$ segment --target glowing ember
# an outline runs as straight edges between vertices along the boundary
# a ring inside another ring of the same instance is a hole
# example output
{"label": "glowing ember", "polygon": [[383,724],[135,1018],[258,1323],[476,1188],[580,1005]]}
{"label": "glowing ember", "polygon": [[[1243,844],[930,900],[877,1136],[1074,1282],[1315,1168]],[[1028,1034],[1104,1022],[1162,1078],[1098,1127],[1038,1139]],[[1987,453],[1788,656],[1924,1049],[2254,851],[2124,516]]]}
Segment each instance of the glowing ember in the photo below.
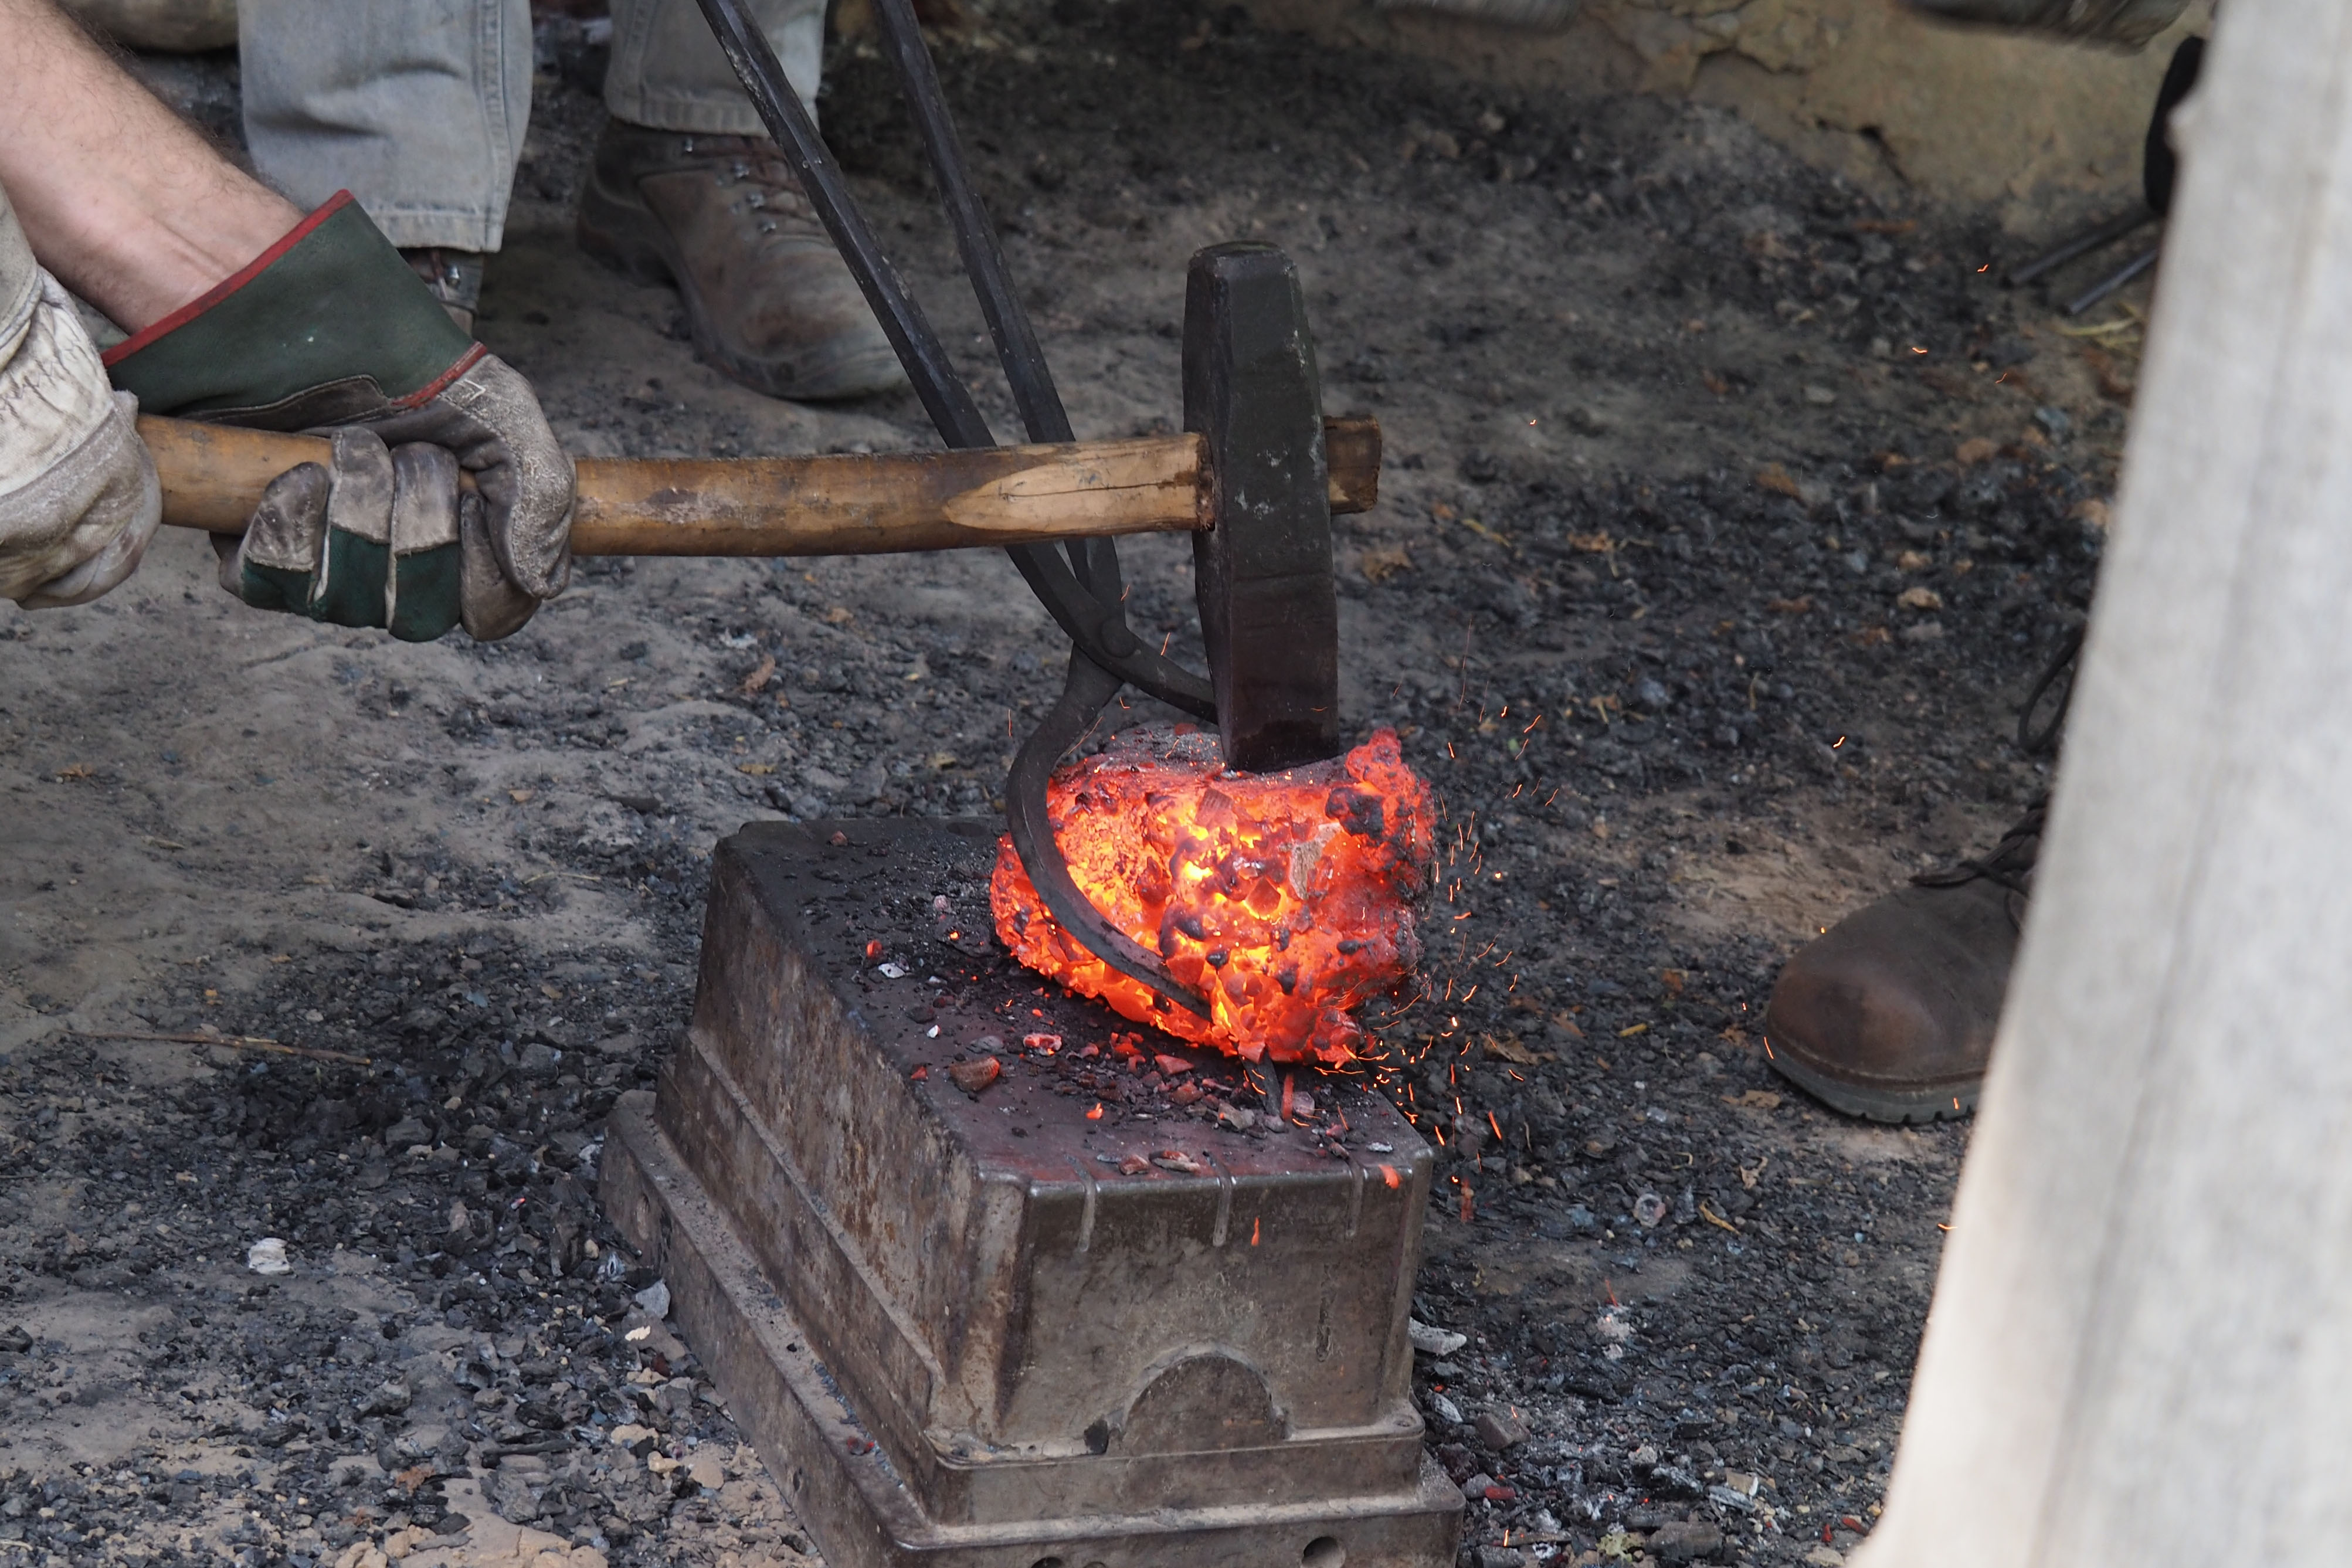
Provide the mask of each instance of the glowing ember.
{"label": "glowing ember", "polygon": [[1049,818],[1076,882],[1117,927],[1160,955],[1176,979],[1211,1000],[1213,1017],[1204,1021],[1100,963],[1071,939],[1045,910],[1006,837],[991,884],[996,931],[1024,963],[1143,1023],[1252,1060],[1345,1062],[1358,1055],[1364,1033],[1350,1012],[1367,998],[1396,990],[1417,961],[1420,949],[1408,901],[1422,889],[1433,857],[1425,785],[1403,764],[1394,731],[1383,730],[1342,759],[1270,775],[1225,773],[1213,735],[1130,729],[1099,754],[1060,770],[1049,784]]}

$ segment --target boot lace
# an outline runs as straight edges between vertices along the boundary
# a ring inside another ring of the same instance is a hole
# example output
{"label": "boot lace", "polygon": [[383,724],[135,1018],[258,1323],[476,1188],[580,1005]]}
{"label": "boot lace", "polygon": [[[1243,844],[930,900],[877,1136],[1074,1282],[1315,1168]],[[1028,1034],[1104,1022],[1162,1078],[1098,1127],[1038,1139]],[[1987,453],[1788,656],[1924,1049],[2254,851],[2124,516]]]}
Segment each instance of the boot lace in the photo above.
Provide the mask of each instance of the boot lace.
{"label": "boot lace", "polygon": [[690,135],[684,140],[683,152],[709,166],[719,186],[730,190],[730,204],[738,210],[757,213],[756,226],[761,235],[776,233],[782,221],[814,225],[818,218],[797,177],[773,142],[763,137],[727,135]]}
{"label": "boot lace", "polygon": [[[2077,626],[2068,631],[2021,705],[2018,716],[2017,744],[2027,755],[2042,755],[2053,752],[2070,705],[2076,667],[2084,638],[2084,628]],[[2047,719],[2038,724],[2035,720],[2046,704],[2049,710]]]}
{"label": "boot lace", "polygon": [[1955,887],[1980,878],[1990,880],[2021,896],[2030,894],[2030,886],[2047,808],[2047,795],[2036,798],[2021,819],[2011,826],[1990,853],[1979,858],[1965,858],[1951,866],[1916,874],[1911,879],[1914,885],[1927,887]]}
{"label": "boot lace", "polygon": [[[1980,858],[1966,858],[1948,867],[1913,875],[1912,884],[1925,887],[1957,887],[1980,878],[1993,881],[2021,897],[2028,895],[2049,800],[2045,791],[2031,801],[2025,815],[2011,826],[1990,853]],[[2020,749],[2031,756],[2053,752],[2071,703],[2075,668],[2084,639],[2083,628],[2069,630],[2020,708],[2017,740]],[[2047,705],[2047,719],[2037,725],[2035,717]]]}

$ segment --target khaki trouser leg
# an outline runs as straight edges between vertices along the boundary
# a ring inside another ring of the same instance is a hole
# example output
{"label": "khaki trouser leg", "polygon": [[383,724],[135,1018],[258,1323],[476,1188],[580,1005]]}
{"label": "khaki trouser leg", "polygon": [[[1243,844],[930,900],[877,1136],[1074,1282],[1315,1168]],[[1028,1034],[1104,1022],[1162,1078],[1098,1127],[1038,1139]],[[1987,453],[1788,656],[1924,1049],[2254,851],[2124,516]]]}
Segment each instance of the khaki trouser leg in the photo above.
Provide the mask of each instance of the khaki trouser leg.
{"label": "khaki trouser leg", "polygon": [[238,16],[245,121],[257,171],[306,209],[347,188],[397,246],[490,251],[499,247],[529,113],[532,47],[528,0],[240,0]]}
{"label": "khaki trouser leg", "polygon": [[[612,62],[605,83],[605,102],[615,118],[656,129],[719,134],[762,134],[763,129],[694,0],[614,0]],[[749,9],[767,37],[793,87],[814,112],[822,64],[824,10],[822,0],[751,0]]]}

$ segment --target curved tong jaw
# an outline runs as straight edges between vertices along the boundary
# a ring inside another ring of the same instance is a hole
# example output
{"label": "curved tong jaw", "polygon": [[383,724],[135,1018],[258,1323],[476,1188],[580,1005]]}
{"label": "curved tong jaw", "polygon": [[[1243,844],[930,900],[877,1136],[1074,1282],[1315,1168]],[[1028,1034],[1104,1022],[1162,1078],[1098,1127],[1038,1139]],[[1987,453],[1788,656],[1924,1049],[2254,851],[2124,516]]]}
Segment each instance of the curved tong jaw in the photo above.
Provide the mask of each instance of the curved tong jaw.
{"label": "curved tong jaw", "polygon": [[[1007,786],[1008,821],[1014,847],[1047,909],[1071,936],[1110,966],[1197,1016],[1209,1016],[1208,1001],[1176,981],[1158,956],[1116,929],[1075,883],[1049,822],[1046,786],[1053,768],[1092,728],[1124,682],[1218,726],[1226,766],[1249,773],[1293,767],[1339,754],[1337,621],[1324,435],[1315,356],[1295,268],[1273,246],[1231,243],[1197,253],[1188,273],[1183,371],[1185,428],[1202,434],[1210,472],[1211,529],[1195,536],[1196,592],[1213,677],[1207,681],[1148,649],[1125,623],[1116,548],[1107,537],[1071,545],[1067,561],[1041,546],[1013,547],[1007,554],[1074,645],[1062,696],[1018,752]],[[741,0],[698,0],[722,48],[865,293],[945,442],[953,447],[992,445],[995,437],[859,212],[807,110]],[[1069,441],[1071,430],[965,164],[961,145],[909,0],[876,0],[875,10],[1030,440]]]}

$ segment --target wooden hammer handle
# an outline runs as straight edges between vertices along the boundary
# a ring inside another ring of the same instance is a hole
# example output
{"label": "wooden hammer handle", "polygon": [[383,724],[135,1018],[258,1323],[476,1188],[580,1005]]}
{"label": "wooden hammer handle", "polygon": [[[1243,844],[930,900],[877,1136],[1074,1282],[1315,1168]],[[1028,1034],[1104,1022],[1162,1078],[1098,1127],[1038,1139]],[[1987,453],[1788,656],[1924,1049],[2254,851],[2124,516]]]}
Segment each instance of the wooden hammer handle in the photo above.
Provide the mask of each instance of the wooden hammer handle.
{"label": "wooden hammer handle", "polygon": [[[1120,441],[978,449],[719,460],[580,459],[572,549],[578,555],[792,556],[867,553],[1054,542],[1069,538],[1196,530],[1208,526],[1202,437],[1184,434]],[[326,462],[330,444],[323,438],[142,416],[138,426],[159,468],[166,524],[239,534],[269,480],[302,461]],[[1351,418],[1325,421],[1332,511],[1367,510],[1377,500],[1381,437],[1376,420]]]}

